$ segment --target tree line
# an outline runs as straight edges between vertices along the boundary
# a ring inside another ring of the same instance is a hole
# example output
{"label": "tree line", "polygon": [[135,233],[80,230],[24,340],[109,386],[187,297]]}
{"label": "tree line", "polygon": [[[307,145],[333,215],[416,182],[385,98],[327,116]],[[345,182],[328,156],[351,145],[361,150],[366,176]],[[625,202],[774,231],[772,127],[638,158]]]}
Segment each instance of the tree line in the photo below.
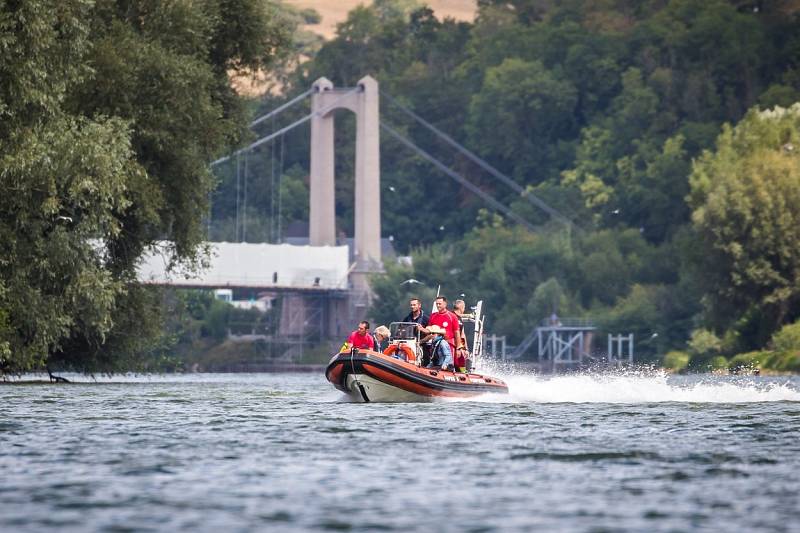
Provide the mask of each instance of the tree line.
{"label": "tree line", "polygon": [[[488,301],[492,331],[518,342],[549,313],[593,318],[603,331],[635,333],[637,354],[656,362],[677,349],[679,365],[701,368],[729,365],[736,354],[758,354],[758,361],[773,355],[783,369],[800,369],[799,344],[789,348],[775,336],[800,318],[799,236],[800,190],[800,16],[791,3],[711,0],[538,2],[522,0],[480,0],[474,23],[442,19],[420,3],[380,1],[353,9],[334,37],[286,79],[291,92],[298,93],[323,75],[339,86],[351,86],[367,72],[380,80],[382,90],[476,153],[525,189],[572,220],[568,225],[553,219],[383,99],[382,119],[539,228],[531,233],[487,208],[483,202],[387,136],[382,139],[382,227],[400,253],[412,255],[414,266],[388,265],[386,274],[373,280],[377,301],[371,313],[380,322],[399,318],[411,294],[431,297],[440,283],[445,294]],[[343,114],[337,142],[337,210],[340,228],[352,227],[352,123]],[[412,277],[425,285],[401,284]],[[267,99],[262,110],[278,103]],[[285,161],[300,160],[301,152]]]}
{"label": "tree line", "polygon": [[[7,372],[58,364],[91,371],[124,368],[171,347],[164,293],[136,285],[133,270],[140,254],[163,239],[172,242],[173,261],[201,266],[206,232],[214,239],[282,240],[279,230],[307,217],[307,135],[292,135],[211,173],[207,163],[254,138],[247,121],[304,91],[321,75],[347,87],[368,73],[380,81],[382,90],[485,159],[526,191],[522,195],[492,177],[382,98],[383,119],[538,228],[530,232],[487,208],[482,201],[386,136],[382,140],[382,228],[400,253],[413,257],[412,267],[387,263],[387,273],[372,280],[377,299],[371,313],[380,322],[398,318],[412,293],[429,299],[439,283],[443,293],[489,304],[492,331],[517,342],[549,313],[593,318],[605,332],[634,332],[639,355],[697,369],[746,362],[797,370],[798,266],[800,91],[800,19],[792,3],[712,0],[594,1],[479,0],[473,23],[444,19],[414,0],[378,0],[352,10],[332,40],[322,43],[296,28],[316,15],[257,0],[178,2],[98,0],[94,2],[34,0],[0,6],[0,247],[0,366]],[[337,225],[345,234],[353,232],[353,119],[342,112],[337,124]],[[279,90],[249,101],[233,92],[230,75],[266,72]],[[525,195],[538,197],[572,221],[566,225],[536,208]],[[251,174],[248,205],[241,206],[242,176]],[[281,120],[301,117],[308,109],[294,109]],[[413,277],[425,285],[400,284]]]}
{"label": "tree line", "polygon": [[141,254],[163,240],[170,243],[167,255],[176,263],[199,266],[203,261],[204,219],[215,181],[207,163],[247,136],[248,106],[231,87],[230,76],[269,68],[291,51],[292,24],[274,4],[253,0],[203,0],[191,3],[150,0],[30,0],[0,2],[0,279],[0,373],[18,372],[55,365],[88,371],[110,371],[133,368],[146,354],[163,346],[165,318],[161,292],[138,285],[134,269]]}

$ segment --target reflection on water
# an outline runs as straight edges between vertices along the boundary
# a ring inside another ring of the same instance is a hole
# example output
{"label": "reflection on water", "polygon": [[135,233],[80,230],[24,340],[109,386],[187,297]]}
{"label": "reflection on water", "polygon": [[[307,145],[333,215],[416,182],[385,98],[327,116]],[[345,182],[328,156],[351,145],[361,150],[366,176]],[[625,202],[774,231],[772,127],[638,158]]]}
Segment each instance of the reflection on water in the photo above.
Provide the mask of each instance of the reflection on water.
{"label": "reflection on water", "polygon": [[648,373],[582,374],[551,377],[506,373],[510,395],[432,404],[350,404],[319,375],[237,375],[119,376],[68,384],[15,384],[0,387],[0,530],[270,530],[288,530],[601,531],[747,530],[788,531],[797,527],[796,510],[800,504],[800,379],[700,376],[678,377]]}

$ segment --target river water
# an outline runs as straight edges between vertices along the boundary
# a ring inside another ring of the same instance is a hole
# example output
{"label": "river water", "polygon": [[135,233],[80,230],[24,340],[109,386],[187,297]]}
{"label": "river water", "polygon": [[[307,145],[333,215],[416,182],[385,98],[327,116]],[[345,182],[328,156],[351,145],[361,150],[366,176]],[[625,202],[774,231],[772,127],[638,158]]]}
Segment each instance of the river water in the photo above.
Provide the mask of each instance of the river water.
{"label": "river water", "polygon": [[206,374],[171,376],[119,376],[68,384],[0,384],[0,530],[5,531],[295,531],[316,530],[351,531],[800,531],[800,379],[794,377],[669,376],[647,372],[623,374],[584,374],[549,377],[505,375],[512,391],[508,396],[428,404],[350,404],[318,374]]}

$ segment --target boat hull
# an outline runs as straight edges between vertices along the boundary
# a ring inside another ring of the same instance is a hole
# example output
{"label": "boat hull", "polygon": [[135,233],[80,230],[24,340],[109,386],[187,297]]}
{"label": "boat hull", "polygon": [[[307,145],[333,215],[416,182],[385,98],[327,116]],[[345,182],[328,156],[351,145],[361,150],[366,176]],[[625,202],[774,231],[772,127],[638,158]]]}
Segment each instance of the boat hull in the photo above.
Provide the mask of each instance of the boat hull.
{"label": "boat hull", "polygon": [[439,398],[468,398],[490,393],[508,393],[507,385],[501,380],[480,374],[465,374],[426,368],[370,350],[361,350],[356,352],[342,352],[333,356],[326,370],[326,378],[339,390],[347,394],[355,401],[372,402],[408,402],[433,401]]}

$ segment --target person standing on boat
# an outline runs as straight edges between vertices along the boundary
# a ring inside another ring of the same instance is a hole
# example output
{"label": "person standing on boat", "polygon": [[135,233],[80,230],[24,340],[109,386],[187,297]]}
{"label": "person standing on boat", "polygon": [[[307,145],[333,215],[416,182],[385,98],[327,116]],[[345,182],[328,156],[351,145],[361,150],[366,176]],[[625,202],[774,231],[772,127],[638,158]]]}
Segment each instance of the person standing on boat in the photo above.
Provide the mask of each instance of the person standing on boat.
{"label": "person standing on boat", "polygon": [[461,354],[457,354],[454,358],[454,364],[458,371],[466,373],[471,365],[468,361],[468,348],[466,336],[464,328],[463,317],[466,307],[465,301],[461,299],[457,299],[454,303],[453,308],[453,312],[458,318],[459,336],[463,350]]}
{"label": "person standing on boat", "polygon": [[[421,336],[427,335],[427,327],[429,323],[429,317],[424,313],[421,300],[417,297],[413,297],[409,300],[410,312],[403,320],[403,322],[409,323],[417,323],[416,327]],[[429,342],[421,342],[422,354],[421,366],[428,366],[431,361],[432,347]]]}
{"label": "person standing on boat", "polygon": [[347,341],[350,347],[350,348],[365,349],[374,349],[375,340],[369,331],[369,322],[365,321],[360,322],[356,331],[352,332]]}
{"label": "person standing on boat", "polygon": [[410,299],[409,303],[410,307],[410,312],[403,320],[403,322],[412,322],[417,323],[420,327],[417,328],[421,330],[428,326],[429,322],[429,317],[423,312],[422,305],[420,298],[415,297]]}
{"label": "person standing on boat", "polygon": [[432,314],[429,320],[429,325],[435,325],[439,326],[445,331],[444,336],[444,340],[448,343],[451,354],[449,361],[443,362],[442,367],[448,366],[453,364],[452,354],[459,355],[464,355],[464,349],[462,345],[459,330],[459,320],[455,313],[447,309],[447,298],[444,296],[438,296],[435,301],[437,311]]}

